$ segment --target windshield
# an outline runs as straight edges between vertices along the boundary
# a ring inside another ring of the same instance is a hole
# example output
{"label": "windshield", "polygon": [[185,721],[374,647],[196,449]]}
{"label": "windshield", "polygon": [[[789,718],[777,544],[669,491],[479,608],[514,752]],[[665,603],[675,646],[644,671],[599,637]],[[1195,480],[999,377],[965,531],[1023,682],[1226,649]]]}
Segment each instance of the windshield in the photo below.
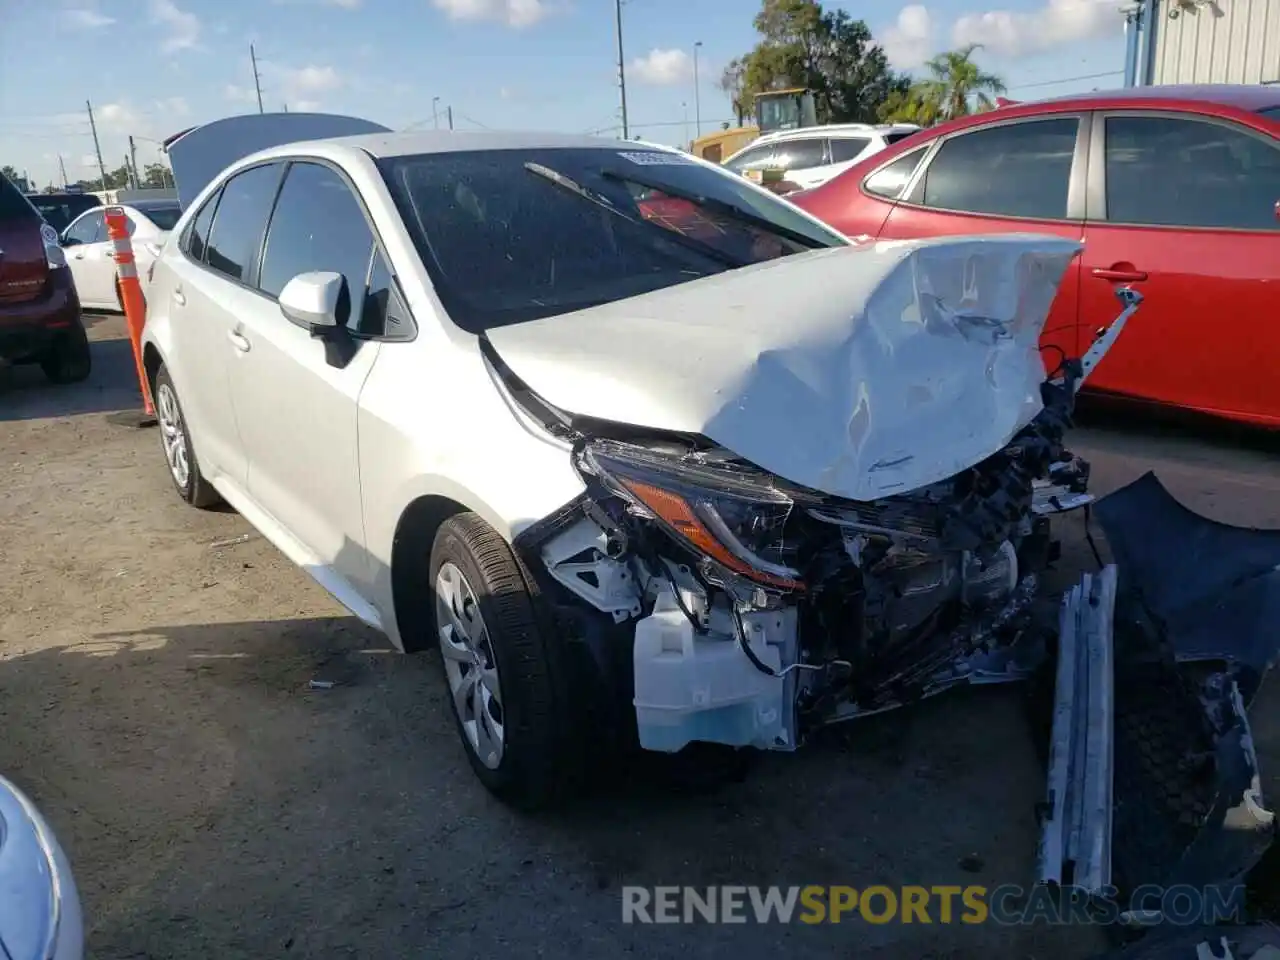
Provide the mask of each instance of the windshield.
{"label": "windshield", "polygon": [[379,161],[380,169],[441,299],[455,323],[474,334],[498,326],[591,307],[812,248],[845,245],[842,237],[737,177],[679,155],[638,148],[630,149],[574,148],[453,152],[390,158]]}
{"label": "windshield", "polygon": [[77,217],[86,211],[101,204],[94,196],[68,195],[46,195],[31,195],[28,199],[47,223],[60,233]]}
{"label": "windshield", "polygon": [[181,215],[181,208],[176,204],[172,206],[138,207],[139,212],[153,223],[160,231],[172,231]]}

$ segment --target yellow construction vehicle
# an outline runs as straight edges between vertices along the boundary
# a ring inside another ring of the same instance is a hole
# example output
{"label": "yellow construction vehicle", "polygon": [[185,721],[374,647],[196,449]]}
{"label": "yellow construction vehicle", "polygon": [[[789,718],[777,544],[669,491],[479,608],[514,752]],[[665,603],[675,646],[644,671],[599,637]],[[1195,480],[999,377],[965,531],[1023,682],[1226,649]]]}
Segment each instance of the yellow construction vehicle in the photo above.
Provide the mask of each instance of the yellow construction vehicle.
{"label": "yellow construction vehicle", "polygon": [[753,102],[755,118],[755,125],[724,129],[700,137],[691,143],[690,152],[709,161],[719,163],[764,133],[818,125],[812,91],[805,88],[792,88],[781,90],[763,91],[754,95]]}

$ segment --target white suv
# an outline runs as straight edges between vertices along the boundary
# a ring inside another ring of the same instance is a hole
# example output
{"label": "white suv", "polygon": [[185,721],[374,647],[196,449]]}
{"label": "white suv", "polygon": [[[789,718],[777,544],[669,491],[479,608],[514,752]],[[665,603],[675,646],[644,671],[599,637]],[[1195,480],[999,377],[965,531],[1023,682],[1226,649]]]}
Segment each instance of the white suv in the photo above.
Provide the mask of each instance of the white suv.
{"label": "white suv", "polygon": [[786,179],[801,189],[809,189],[821,185],[862,160],[919,131],[920,127],[910,124],[881,125],[843,124],[783,131],[762,136],[724,161],[725,167],[739,174],[766,169],[786,170]]}
{"label": "white suv", "polygon": [[[174,171],[190,203],[151,272],[144,349],[167,467],[181,497],[199,507],[223,498],[344,605],[404,650],[439,650],[461,739],[477,776],[501,797],[541,802],[576,782],[596,746],[623,741],[670,753],[694,742],[791,750],[816,727],[942,689],[975,673],[917,635],[941,609],[991,617],[1025,593],[1019,546],[1043,532],[1031,509],[1030,484],[1052,468],[1025,434],[1057,435],[1058,401],[1041,416],[1039,332],[1076,243],[1050,237],[950,238],[856,247],[808,215],[743,178],[669,148],[589,138],[503,134],[390,133],[297,142],[252,153],[200,184]],[[896,685],[904,657],[929,664],[922,685]]]}

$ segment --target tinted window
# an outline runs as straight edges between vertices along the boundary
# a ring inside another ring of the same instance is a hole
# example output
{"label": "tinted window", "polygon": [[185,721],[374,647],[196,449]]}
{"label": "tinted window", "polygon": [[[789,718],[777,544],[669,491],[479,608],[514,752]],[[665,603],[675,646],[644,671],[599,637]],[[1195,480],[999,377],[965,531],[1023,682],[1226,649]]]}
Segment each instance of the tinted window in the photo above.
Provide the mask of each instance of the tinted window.
{"label": "tinted window", "polygon": [[107,237],[104,215],[101,211],[94,211],[84,215],[67,230],[67,238],[82,244],[106,241]]}
{"label": "tinted window", "polygon": [[920,131],[908,131],[904,132],[887,133],[884,137],[885,143],[891,145],[914,135]]}
{"label": "tinted window", "polygon": [[234,176],[225,184],[209,236],[207,262],[210,267],[235,280],[252,282],[254,262],[261,244],[263,233],[279,179],[280,168],[277,163],[249,169]]}
{"label": "tinted window", "polygon": [[157,229],[164,231],[169,231],[173,229],[180,218],[182,210],[178,205],[171,206],[139,207],[139,212],[154,224]]}
{"label": "tinted window", "polygon": [[724,166],[728,169],[738,173],[763,167],[768,165],[774,153],[774,144],[766,144],[748,148],[736,157],[725,163]]}
{"label": "tinted window", "polygon": [[61,232],[80,214],[99,205],[97,198],[65,195],[39,195],[29,197],[32,204],[50,226]]}
{"label": "tinted window", "polygon": [[187,228],[184,249],[191,258],[199,262],[204,262],[207,250],[209,227],[214,215],[220,195],[219,191],[209,198]]}
{"label": "tinted window", "polygon": [[[618,300],[791,253],[846,243],[838,234],[809,220],[791,205],[757,189],[741,177],[679,155],[637,147],[633,150],[592,148],[455,152],[391,158],[378,161],[392,196],[451,319],[472,332]],[[569,179],[589,195],[548,178],[553,174]]]}
{"label": "tinted window", "polygon": [[0,176],[0,222],[21,219],[35,219],[37,214],[22,192],[5,177]]}
{"label": "tinted window", "polygon": [[365,336],[403,336],[410,332],[406,315],[401,305],[393,283],[390,269],[383,255],[376,251],[357,331]]}
{"label": "tinted window", "polygon": [[1106,200],[1108,221],[1139,224],[1277,230],[1276,204],[1280,199],[1280,149],[1259,138],[1215,123],[1168,117],[1109,117],[1106,121]]}
{"label": "tinted window", "polygon": [[924,174],[920,202],[927,206],[965,212],[1044,219],[1060,219],[1066,217],[1068,189],[1079,119],[1070,117],[1003,125],[954,137],[943,144]]}
{"label": "tinted window", "polygon": [[1258,112],[1265,116],[1280,119],[1280,106],[1264,108]]}
{"label": "tinted window", "polygon": [[329,167],[311,163],[294,163],[287,171],[270,225],[264,252],[259,287],[267,294],[278,297],[289,280],[301,273],[315,271],[332,271],[342,274],[347,280],[352,310],[348,323],[352,330],[361,330],[360,314],[373,245],[373,236],[358,202],[344,179]]}
{"label": "tinted window", "polygon": [[773,165],[783,169],[792,170],[805,169],[823,165],[827,162],[825,158],[825,141],[821,139],[797,139],[776,143]]}
{"label": "tinted window", "polygon": [[864,183],[864,189],[874,195],[893,200],[898,199],[915,171],[927,150],[927,146],[910,151],[874,173]]}
{"label": "tinted window", "polygon": [[834,138],[829,141],[830,162],[837,163],[853,160],[863,152],[871,141],[866,138]]}

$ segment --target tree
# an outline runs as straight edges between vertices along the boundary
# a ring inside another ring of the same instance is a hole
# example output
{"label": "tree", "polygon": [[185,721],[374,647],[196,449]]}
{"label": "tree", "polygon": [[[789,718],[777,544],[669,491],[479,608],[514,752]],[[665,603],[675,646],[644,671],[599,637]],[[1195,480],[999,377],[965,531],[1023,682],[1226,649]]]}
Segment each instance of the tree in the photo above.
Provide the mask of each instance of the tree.
{"label": "tree", "polygon": [[161,188],[169,186],[172,181],[172,175],[164,164],[158,163],[151,163],[145,165],[141,175],[141,186],[149,188]]}
{"label": "tree", "polygon": [[942,53],[931,59],[926,65],[929,77],[912,85],[904,94],[886,99],[880,110],[880,119],[885,122],[908,122],[926,126],[939,122],[993,109],[995,105],[992,96],[1006,92],[1004,81],[996,75],[982,71],[973,61],[973,54],[981,45],[973,44],[966,47]]}
{"label": "tree", "polygon": [[6,179],[12,182],[17,181],[22,179],[22,175],[17,169],[7,164],[0,167],[0,174]]}
{"label": "tree", "polygon": [[801,86],[813,92],[818,123],[849,122],[875,122],[880,104],[895,92],[905,94],[910,86],[909,78],[890,70],[884,51],[874,40],[865,22],[851,18],[844,10],[827,11],[815,0],[765,0],[753,23],[761,39],[750,52],[730,63],[720,83],[730,97],[740,120],[753,113],[752,102],[757,92]]}

